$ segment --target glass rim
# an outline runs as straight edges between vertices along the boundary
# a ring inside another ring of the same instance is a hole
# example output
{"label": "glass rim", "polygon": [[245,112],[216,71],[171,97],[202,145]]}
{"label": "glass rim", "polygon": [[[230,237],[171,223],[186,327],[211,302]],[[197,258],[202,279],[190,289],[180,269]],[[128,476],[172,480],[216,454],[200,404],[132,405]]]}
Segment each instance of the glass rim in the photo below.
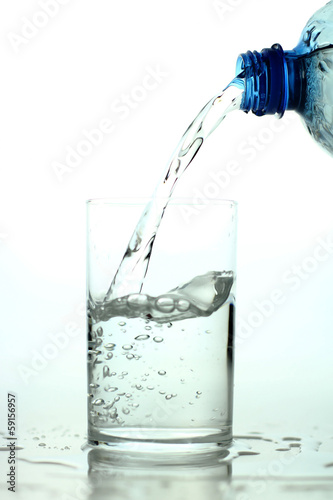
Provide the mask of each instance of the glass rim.
{"label": "glass rim", "polygon": [[[159,196],[154,199],[168,201],[168,206],[169,205],[186,205],[190,206],[217,205],[228,205],[234,207],[238,207],[238,202],[234,200],[221,198],[202,198],[198,199],[187,197],[172,197],[168,200],[168,197],[161,197]],[[110,205],[117,206],[139,205],[144,206],[155,198],[152,196],[141,196],[143,197],[135,196],[124,196],[126,197],[92,198],[86,200],[86,206]]]}

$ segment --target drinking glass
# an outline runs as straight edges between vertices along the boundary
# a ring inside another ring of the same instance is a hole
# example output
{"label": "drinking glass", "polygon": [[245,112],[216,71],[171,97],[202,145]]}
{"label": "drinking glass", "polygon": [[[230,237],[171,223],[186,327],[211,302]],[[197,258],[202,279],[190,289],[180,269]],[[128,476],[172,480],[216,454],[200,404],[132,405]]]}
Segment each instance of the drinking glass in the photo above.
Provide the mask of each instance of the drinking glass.
{"label": "drinking glass", "polygon": [[214,199],[196,200],[172,199],[166,209],[155,239],[142,289],[135,289],[131,280],[131,270],[112,296],[108,293],[112,281],[123,258],[133,231],[145,208],[147,200],[99,199],[87,201],[87,305],[88,327],[88,444],[115,450],[142,453],[207,453],[230,446],[232,435],[236,257],[237,204],[233,201]]}

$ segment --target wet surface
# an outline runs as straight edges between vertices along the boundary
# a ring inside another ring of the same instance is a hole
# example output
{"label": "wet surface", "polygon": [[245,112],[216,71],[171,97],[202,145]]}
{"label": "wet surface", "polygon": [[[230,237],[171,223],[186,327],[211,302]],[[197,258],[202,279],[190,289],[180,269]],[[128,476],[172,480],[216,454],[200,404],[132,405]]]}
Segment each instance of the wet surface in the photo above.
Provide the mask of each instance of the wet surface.
{"label": "wet surface", "polygon": [[[17,455],[17,489],[14,496],[20,499],[101,500],[112,498],[112,500],[143,499],[211,499],[239,500],[266,499],[328,499],[333,497],[333,436],[323,436],[318,429],[308,436],[266,433],[254,431],[235,436],[232,447],[227,451],[198,457],[185,455],[177,460],[136,455],[129,452],[123,454],[97,448],[93,449],[84,446],[86,439],[84,433],[73,432],[70,428],[59,426],[42,432],[33,427],[18,438]],[[8,454],[4,434],[0,455],[1,470],[6,471]],[[2,478],[0,489],[1,498],[13,498],[7,488]]]}

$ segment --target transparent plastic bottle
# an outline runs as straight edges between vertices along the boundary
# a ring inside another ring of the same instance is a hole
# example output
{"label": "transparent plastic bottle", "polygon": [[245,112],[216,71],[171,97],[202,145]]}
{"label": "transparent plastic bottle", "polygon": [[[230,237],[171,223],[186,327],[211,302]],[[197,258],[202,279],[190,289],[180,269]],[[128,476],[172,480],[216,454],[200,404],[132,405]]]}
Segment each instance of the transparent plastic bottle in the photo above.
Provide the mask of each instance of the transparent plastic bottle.
{"label": "transparent plastic bottle", "polygon": [[284,51],[280,45],[276,44],[269,49],[264,49],[260,52],[248,52],[239,56],[237,63],[237,75],[243,73],[245,87],[241,105],[241,109],[246,112],[252,111],[257,115],[276,114],[281,118],[286,110],[293,110],[300,114],[308,130],[315,140],[327,151],[333,156],[333,0],[331,0],[311,17],[303,31],[298,45],[292,50]]}

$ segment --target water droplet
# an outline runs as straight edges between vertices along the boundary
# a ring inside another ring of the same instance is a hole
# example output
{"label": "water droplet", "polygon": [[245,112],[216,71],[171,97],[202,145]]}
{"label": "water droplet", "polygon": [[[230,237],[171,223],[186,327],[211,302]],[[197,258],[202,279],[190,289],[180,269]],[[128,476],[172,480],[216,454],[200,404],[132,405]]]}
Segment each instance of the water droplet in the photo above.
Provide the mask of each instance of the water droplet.
{"label": "water droplet", "polygon": [[179,299],[177,302],[176,306],[179,311],[184,312],[188,310],[190,306],[190,302],[184,299]]}
{"label": "water droplet", "polygon": [[107,392],[114,392],[118,390],[118,387],[116,387],[106,386],[104,390]]}
{"label": "water droplet", "polygon": [[147,326],[146,325],[145,330],[149,331],[153,328],[151,326]]}
{"label": "water droplet", "polygon": [[165,391],[161,390],[158,392],[162,395],[166,394],[165,393]]}
{"label": "water droplet", "polygon": [[199,398],[202,394],[202,392],[201,391],[197,391],[196,394],[196,398]]}
{"label": "water droplet", "polygon": [[122,327],[126,325],[126,322],[122,321],[121,321],[117,324]]}
{"label": "water droplet", "polygon": [[64,449],[66,450],[70,450],[70,447],[69,446],[65,446]]}
{"label": "water droplet", "polygon": [[134,347],[132,345],[128,344],[124,345],[121,347],[125,350],[130,350]]}
{"label": "water droplet", "polygon": [[138,384],[134,387],[138,390],[142,390],[143,388],[143,386],[139,384]]}
{"label": "water droplet", "polygon": [[135,336],[135,340],[140,341],[146,340],[150,338],[150,336],[148,335],[140,335],[136,337]]}
{"label": "water droplet", "polygon": [[185,383],[185,379],[180,379],[181,383],[184,384]]}
{"label": "water droplet", "polygon": [[96,400],[92,401],[92,405],[97,406],[101,406],[106,403],[105,402],[103,399],[97,398],[99,399],[94,399]]}
{"label": "water droplet", "polygon": [[96,388],[100,387],[100,385],[95,383],[90,383],[89,386],[91,388]]}
{"label": "water droplet", "polygon": [[170,400],[172,397],[172,395],[170,394],[166,395],[165,398],[166,400]]}
{"label": "water droplet", "polygon": [[163,342],[164,339],[161,337],[156,336],[153,340],[157,343],[159,343]]}
{"label": "water droplet", "polygon": [[139,403],[133,403],[132,406],[134,408],[138,408],[139,407]]}
{"label": "water droplet", "polygon": [[47,446],[46,445],[46,443],[39,443],[38,446],[43,447]]}
{"label": "water droplet", "polygon": [[206,334],[210,334],[211,332],[211,330],[206,330],[205,332]]}
{"label": "water droplet", "polygon": [[118,402],[120,399],[119,395],[118,397],[117,395],[114,399],[114,402]]}
{"label": "water droplet", "polygon": [[157,299],[155,303],[156,309],[162,312],[166,312],[168,313],[173,312],[175,308],[175,304],[174,300],[170,297],[161,297]]}
{"label": "water droplet", "polygon": [[109,360],[112,359],[113,355],[113,354],[112,352],[108,352],[105,357],[105,360]]}
{"label": "water droplet", "polygon": [[128,375],[128,372],[127,371],[123,371],[122,374],[124,376]]}
{"label": "water droplet", "polygon": [[172,397],[177,397],[177,394],[176,393],[172,393]]}
{"label": "water droplet", "polygon": [[104,348],[111,351],[111,350],[115,350],[114,349],[116,345],[117,344],[111,343],[109,343],[105,345]]}
{"label": "water droplet", "polygon": [[160,370],[159,369],[158,374],[162,376],[166,374],[166,371],[164,370]]}
{"label": "water droplet", "polygon": [[127,399],[128,397],[128,399],[132,397],[132,394],[131,393],[126,393],[125,395]]}
{"label": "water droplet", "polygon": [[122,411],[125,415],[128,415],[130,412],[131,411],[127,408],[123,408]]}
{"label": "water droplet", "polygon": [[134,355],[129,353],[129,354],[126,355],[126,358],[129,359],[129,360],[134,358]]}
{"label": "water droplet", "polygon": [[101,327],[100,326],[97,330],[97,332],[98,336],[102,336],[103,334],[103,328]]}
{"label": "water droplet", "polygon": [[99,337],[96,341],[96,346],[100,346],[102,344],[103,340],[100,338]]}
{"label": "water droplet", "polygon": [[170,323],[172,322],[168,323],[167,327],[170,328],[172,327],[172,323]]}
{"label": "water droplet", "polygon": [[33,440],[39,440],[39,437],[35,436],[34,438],[33,436]]}
{"label": "water droplet", "polygon": [[154,386],[149,386],[151,385],[147,386],[147,389],[150,390],[154,390]]}

